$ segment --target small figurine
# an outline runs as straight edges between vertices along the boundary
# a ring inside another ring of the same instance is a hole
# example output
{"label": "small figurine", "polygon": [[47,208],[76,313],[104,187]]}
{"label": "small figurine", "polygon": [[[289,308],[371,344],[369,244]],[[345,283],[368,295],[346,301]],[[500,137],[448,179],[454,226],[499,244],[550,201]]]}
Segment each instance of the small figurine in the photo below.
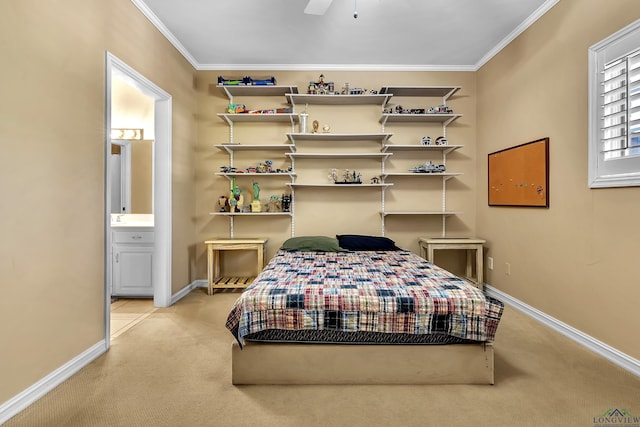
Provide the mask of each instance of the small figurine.
{"label": "small figurine", "polygon": [[434,164],[430,161],[428,161],[428,162],[410,169],[408,170],[415,173],[441,173],[445,172],[445,165],[438,165]]}
{"label": "small figurine", "polygon": [[329,133],[330,131],[330,126],[328,125],[324,125],[322,129],[323,129],[323,133]]}
{"label": "small figurine", "polygon": [[261,203],[259,199],[260,188],[257,182],[254,181],[252,185],[253,185],[253,199],[250,205],[251,207],[251,212],[260,212],[262,211],[262,207]]}
{"label": "small figurine", "polygon": [[316,120],[314,120],[312,124],[313,128],[313,132],[314,134],[318,132],[319,124],[320,123]]}
{"label": "small figurine", "polygon": [[259,200],[260,187],[259,187],[258,183],[254,181],[252,185],[253,185],[253,200]]}
{"label": "small figurine", "polygon": [[330,170],[330,174],[328,176],[329,180],[333,183],[336,183],[338,180],[337,169],[334,168]]}
{"label": "small figurine", "polygon": [[236,180],[234,176],[231,183],[230,196],[229,200],[230,212],[238,212],[243,205],[243,201],[244,199],[242,194],[242,190],[236,185]]}
{"label": "small figurine", "polygon": [[276,195],[272,195],[269,199],[266,210],[268,212],[280,212],[281,208],[280,198]]}
{"label": "small figurine", "polygon": [[222,195],[218,198],[217,205],[218,203],[219,212],[225,212],[228,201],[228,197],[224,196],[226,195]]}
{"label": "small figurine", "polygon": [[421,139],[421,145],[431,145],[431,137],[429,136],[423,136]]}
{"label": "small figurine", "polygon": [[379,184],[380,182],[380,178],[375,176],[371,178],[370,181],[371,184]]}
{"label": "small figurine", "polygon": [[435,139],[435,145],[447,145],[448,143],[447,139],[445,137],[441,136]]}
{"label": "small figurine", "polygon": [[287,195],[283,194],[281,199],[282,207],[283,212],[290,212],[291,196],[292,195]]}

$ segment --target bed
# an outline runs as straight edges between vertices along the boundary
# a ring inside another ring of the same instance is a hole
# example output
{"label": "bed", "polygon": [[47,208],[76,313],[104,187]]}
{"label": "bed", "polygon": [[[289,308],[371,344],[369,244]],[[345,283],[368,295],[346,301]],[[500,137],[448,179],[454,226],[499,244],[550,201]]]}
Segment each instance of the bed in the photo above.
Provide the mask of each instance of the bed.
{"label": "bed", "polygon": [[235,338],[232,348],[232,383],[237,384],[494,384],[493,341],[503,310],[503,303],[485,295],[482,290],[411,252],[396,247],[392,240],[375,236],[346,235],[335,239],[322,236],[306,236],[288,240],[236,302],[229,313],[226,325]]}

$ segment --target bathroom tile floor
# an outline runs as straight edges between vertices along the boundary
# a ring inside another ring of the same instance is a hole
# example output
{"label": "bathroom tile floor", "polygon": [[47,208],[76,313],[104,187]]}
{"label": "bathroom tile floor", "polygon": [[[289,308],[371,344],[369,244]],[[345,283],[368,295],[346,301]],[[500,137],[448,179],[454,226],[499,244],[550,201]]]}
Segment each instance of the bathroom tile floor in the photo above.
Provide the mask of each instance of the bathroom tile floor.
{"label": "bathroom tile floor", "polygon": [[143,299],[115,298],[111,304],[111,316],[110,320],[111,330],[111,339],[115,338],[141,322],[157,309],[153,306],[153,299]]}

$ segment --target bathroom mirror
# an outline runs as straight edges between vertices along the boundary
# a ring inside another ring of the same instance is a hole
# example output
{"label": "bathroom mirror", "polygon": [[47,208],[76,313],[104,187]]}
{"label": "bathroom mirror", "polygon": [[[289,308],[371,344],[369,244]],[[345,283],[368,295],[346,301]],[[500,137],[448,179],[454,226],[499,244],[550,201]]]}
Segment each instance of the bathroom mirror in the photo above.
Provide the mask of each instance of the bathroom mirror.
{"label": "bathroom mirror", "polygon": [[153,213],[153,140],[112,140],[110,168],[111,186],[111,213],[141,213],[148,214]]}

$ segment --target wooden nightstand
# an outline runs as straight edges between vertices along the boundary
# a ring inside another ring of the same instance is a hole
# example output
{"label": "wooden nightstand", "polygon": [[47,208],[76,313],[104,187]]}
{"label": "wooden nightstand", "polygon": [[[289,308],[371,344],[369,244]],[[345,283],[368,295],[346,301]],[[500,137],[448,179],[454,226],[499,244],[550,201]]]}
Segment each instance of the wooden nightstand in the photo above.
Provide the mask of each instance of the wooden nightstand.
{"label": "wooden nightstand", "polygon": [[[472,238],[419,238],[419,244],[422,257],[433,263],[435,250],[466,250],[466,265],[465,278],[475,284],[478,288],[483,289],[483,245],[486,241],[482,239]],[[475,250],[476,273],[476,277],[471,276],[473,275],[472,260]]]}
{"label": "wooden nightstand", "polygon": [[265,265],[264,248],[268,239],[262,238],[217,238],[205,241],[207,250],[208,288],[208,294],[212,296],[214,288],[245,288],[252,282],[253,278],[242,278],[242,279],[230,277],[220,278],[220,252],[231,250],[255,250],[257,253],[257,275],[261,272]]}

